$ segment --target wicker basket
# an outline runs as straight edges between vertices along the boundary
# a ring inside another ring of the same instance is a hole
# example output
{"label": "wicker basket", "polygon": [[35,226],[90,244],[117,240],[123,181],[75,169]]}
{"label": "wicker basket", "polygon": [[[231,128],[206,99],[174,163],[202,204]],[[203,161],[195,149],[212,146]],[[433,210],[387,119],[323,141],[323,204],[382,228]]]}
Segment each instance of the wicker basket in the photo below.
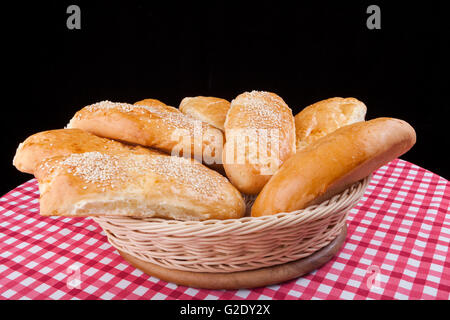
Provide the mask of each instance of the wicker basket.
{"label": "wicker basket", "polygon": [[[302,210],[261,217],[246,217],[239,219],[195,221],[180,221],[155,218],[143,219],[116,217],[97,217],[93,219],[104,229],[110,243],[119,250],[142,260],[170,269],[197,272],[209,272],[214,273],[252,270],[286,263],[306,257],[326,246],[339,235],[346,222],[347,213],[362,197],[371,177],[367,177],[336,196],[318,205],[311,206]],[[253,204],[254,198],[246,197],[248,209]]]}

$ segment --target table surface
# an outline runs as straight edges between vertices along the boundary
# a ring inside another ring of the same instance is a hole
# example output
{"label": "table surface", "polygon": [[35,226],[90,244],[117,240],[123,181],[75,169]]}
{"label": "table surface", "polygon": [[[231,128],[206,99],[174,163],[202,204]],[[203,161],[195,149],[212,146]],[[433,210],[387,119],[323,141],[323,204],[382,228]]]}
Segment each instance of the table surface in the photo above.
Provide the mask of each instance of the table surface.
{"label": "table surface", "polygon": [[450,183],[446,179],[408,162],[397,159],[375,172],[371,183],[361,201],[349,212],[347,240],[339,253],[321,268],[303,277],[280,284],[248,290],[207,290],[190,288],[165,282],[143,273],[126,262],[108,242],[102,229],[90,218],[43,217],[39,215],[38,189],[36,180],[32,179],[0,198],[0,299],[450,299],[450,215],[449,211],[450,193]]}

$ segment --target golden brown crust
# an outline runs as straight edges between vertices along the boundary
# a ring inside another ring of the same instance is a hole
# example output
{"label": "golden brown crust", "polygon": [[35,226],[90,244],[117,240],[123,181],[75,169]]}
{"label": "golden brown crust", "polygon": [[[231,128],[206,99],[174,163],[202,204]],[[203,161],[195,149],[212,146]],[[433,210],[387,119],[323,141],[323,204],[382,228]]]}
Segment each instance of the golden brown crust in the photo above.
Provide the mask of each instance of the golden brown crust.
{"label": "golden brown crust", "polygon": [[29,137],[19,145],[13,160],[13,165],[20,171],[33,174],[36,166],[43,160],[50,157],[68,155],[74,153],[81,153],[95,151],[105,152],[113,154],[123,152],[129,152],[143,154],[153,152],[157,153],[157,151],[153,151],[149,149],[138,146],[127,145],[113,140],[102,138],[85,131],[78,129],[56,129],[37,133]]}
{"label": "golden brown crust", "polygon": [[157,103],[152,99],[150,106],[141,102],[134,105],[123,103],[115,103],[108,101],[103,101],[86,107],[77,112],[68,125],[71,128],[79,128],[103,137],[151,147],[173,155],[182,155],[186,157],[190,156],[209,164],[216,162],[220,163],[223,145],[223,134],[219,129],[185,115],[175,108],[162,104]]}
{"label": "golden brown crust", "polygon": [[89,152],[45,159],[37,168],[35,174],[39,182],[40,198],[40,214],[45,215],[84,216],[129,216],[142,218],[157,217],[186,220],[225,219],[243,217],[245,210],[245,204],[241,195],[229,182],[225,177],[194,160],[159,154],[135,154],[131,153],[111,155],[98,152]]}
{"label": "golden brown crust", "polygon": [[256,216],[268,215],[302,209],[312,204],[321,202],[342,191],[352,184],[362,179],[381,166],[405,153],[415,144],[416,138],[414,129],[404,121],[391,118],[379,118],[364,122],[359,122],[343,127],[316,141],[298,152],[284,163],[280,169],[265,186],[257,198],[252,208],[251,215]]}
{"label": "golden brown crust", "polygon": [[196,97],[187,97],[182,100],[179,106],[179,110],[185,114],[214,126],[215,127],[224,131],[224,122],[225,122],[227,113],[230,107],[230,102],[224,99],[213,97],[198,96]]}
{"label": "golden brown crust", "polygon": [[344,98],[336,97],[317,102],[305,108],[295,116],[296,138],[297,149],[304,148],[309,144],[343,126],[357,122],[364,121],[367,109],[364,103],[354,98]]}
{"label": "golden brown crust", "polygon": [[248,194],[256,194],[260,191],[280,165],[295,152],[295,133],[294,120],[291,109],[287,105],[282,98],[273,93],[267,92],[254,91],[244,93],[235,98],[232,102],[226,118],[225,127],[226,142],[223,155],[225,171],[231,182],[242,192]]}
{"label": "golden brown crust", "polygon": [[[167,105],[159,100],[150,98],[148,98],[136,102],[133,104],[138,105],[156,106],[167,106]],[[170,109],[170,110],[175,111],[176,109],[174,108],[175,110]]]}

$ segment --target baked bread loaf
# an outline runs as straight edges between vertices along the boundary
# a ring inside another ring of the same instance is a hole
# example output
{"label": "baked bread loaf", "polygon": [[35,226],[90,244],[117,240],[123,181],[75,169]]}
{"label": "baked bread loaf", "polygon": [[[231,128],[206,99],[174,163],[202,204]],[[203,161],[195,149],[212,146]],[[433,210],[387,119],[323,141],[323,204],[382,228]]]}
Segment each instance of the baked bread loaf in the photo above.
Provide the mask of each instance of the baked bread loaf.
{"label": "baked bread loaf", "polygon": [[115,103],[108,101],[103,101],[86,107],[77,112],[68,125],[69,128],[78,128],[100,136],[139,145],[151,147],[173,155],[191,157],[203,162],[208,165],[221,162],[223,143],[223,133],[218,129],[210,125],[185,115],[175,108],[163,104],[159,104],[153,98],[148,105],[141,101],[134,105],[123,103]]}
{"label": "baked bread loaf", "polygon": [[95,151],[112,154],[129,152],[138,154],[159,153],[159,152],[138,146],[127,145],[113,140],[102,138],[85,131],[78,129],[56,129],[37,133],[29,137],[23,142],[19,144],[13,160],[13,165],[20,171],[33,174],[37,165],[43,160],[50,157],[57,156],[69,155],[73,153],[81,153]]}
{"label": "baked bread loaf", "polygon": [[251,211],[251,216],[260,216],[292,211],[302,209],[312,204],[319,203],[341,192],[354,183],[364,178],[383,165],[405,153],[415,144],[416,138],[415,131],[406,121],[390,118],[379,118],[365,122],[359,122],[343,127],[316,141],[299,151],[295,155],[288,159],[266,185],[256,199]]}
{"label": "baked bread loaf", "polygon": [[263,187],[274,173],[285,160],[295,153],[295,135],[294,118],[290,109],[281,97],[273,93],[260,91],[244,92],[235,98],[231,103],[224,126],[225,130],[226,142],[224,147],[223,160],[224,168],[227,176],[233,184],[242,192],[248,194],[257,194]]}
{"label": "baked bread loaf", "polygon": [[354,98],[344,98],[336,97],[317,102],[305,108],[295,116],[296,140],[297,149],[303,148],[314,141],[334,131],[343,126],[357,122],[364,121],[367,109],[364,103]]}
{"label": "baked bread loaf", "polygon": [[132,153],[111,155],[97,152],[66,155],[45,159],[37,168],[35,174],[39,182],[40,198],[40,211],[42,215],[83,216],[127,216],[143,218],[156,217],[186,220],[224,219],[243,217],[245,210],[245,204],[241,195],[229,182],[225,177],[194,160],[184,158],[158,154],[136,154]]}
{"label": "baked bread loaf", "polygon": [[179,106],[179,110],[185,114],[189,115],[194,118],[210,124],[219,129],[224,130],[224,122],[225,122],[227,113],[230,107],[230,102],[224,99],[213,97],[198,96],[196,97],[187,97],[182,100]]}
{"label": "baked bread loaf", "polygon": [[[136,102],[133,104],[138,105],[156,106],[167,106],[167,105],[159,100],[155,99],[148,98]],[[169,108],[168,111],[179,111],[175,108]]]}

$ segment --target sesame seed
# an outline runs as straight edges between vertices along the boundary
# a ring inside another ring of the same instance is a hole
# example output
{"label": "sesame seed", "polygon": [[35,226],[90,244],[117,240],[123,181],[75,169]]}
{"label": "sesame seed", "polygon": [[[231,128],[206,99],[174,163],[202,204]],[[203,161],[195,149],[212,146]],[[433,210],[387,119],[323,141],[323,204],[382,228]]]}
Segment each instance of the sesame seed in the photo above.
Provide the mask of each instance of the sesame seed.
{"label": "sesame seed", "polygon": [[240,111],[244,114],[246,118],[255,120],[247,124],[247,128],[261,129],[284,128],[289,121],[281,118],[280,109],[288,112],[292,112],[281,98],[264,91],[253,91],[244,93],[235,98],[231,103],[232,107],[235,105],[242,105],[243,107]]}
{"label": "sesame seed", "polygon": [[214,197],[223,198],[223,184],[227,182],[225,178],[218,174],[211,174],[212,171],[197,162],[180,157],[161,155],[141,155],[131,154],[113,155],[103,154],[99,152],[88,152],[79,154],[72,154],[64,159],[63,161],[54,163],[54,167],[62,167],[68,173],[81,179],[88,184],[93,184],[102,189],[119,187],[121,183],[133,183],[147,172],[151,172],[158,175],[160,179],[168,181],[172,183],[184,185],[199,194]]}
{"label": "sesame seed", "polygon": [[[156,117],[167,125],[173,128],[185,128],[191,130],[193,130],[195,126],[195,122],[200,122],[188,115],[179,112],[169,111],[173,107],[165,106],[135,105],[124,103],[117,103],[106,100],[84,107],[90,112],[95,112],[99,110],[114,109],[126,113],[143,113],[148,112],[154,117]],[[206,124],[202,124],[202,129],[206,129]],[[152,118],[147,120],[151,122]],[[81,117],[81,113],[79,116]]]}

